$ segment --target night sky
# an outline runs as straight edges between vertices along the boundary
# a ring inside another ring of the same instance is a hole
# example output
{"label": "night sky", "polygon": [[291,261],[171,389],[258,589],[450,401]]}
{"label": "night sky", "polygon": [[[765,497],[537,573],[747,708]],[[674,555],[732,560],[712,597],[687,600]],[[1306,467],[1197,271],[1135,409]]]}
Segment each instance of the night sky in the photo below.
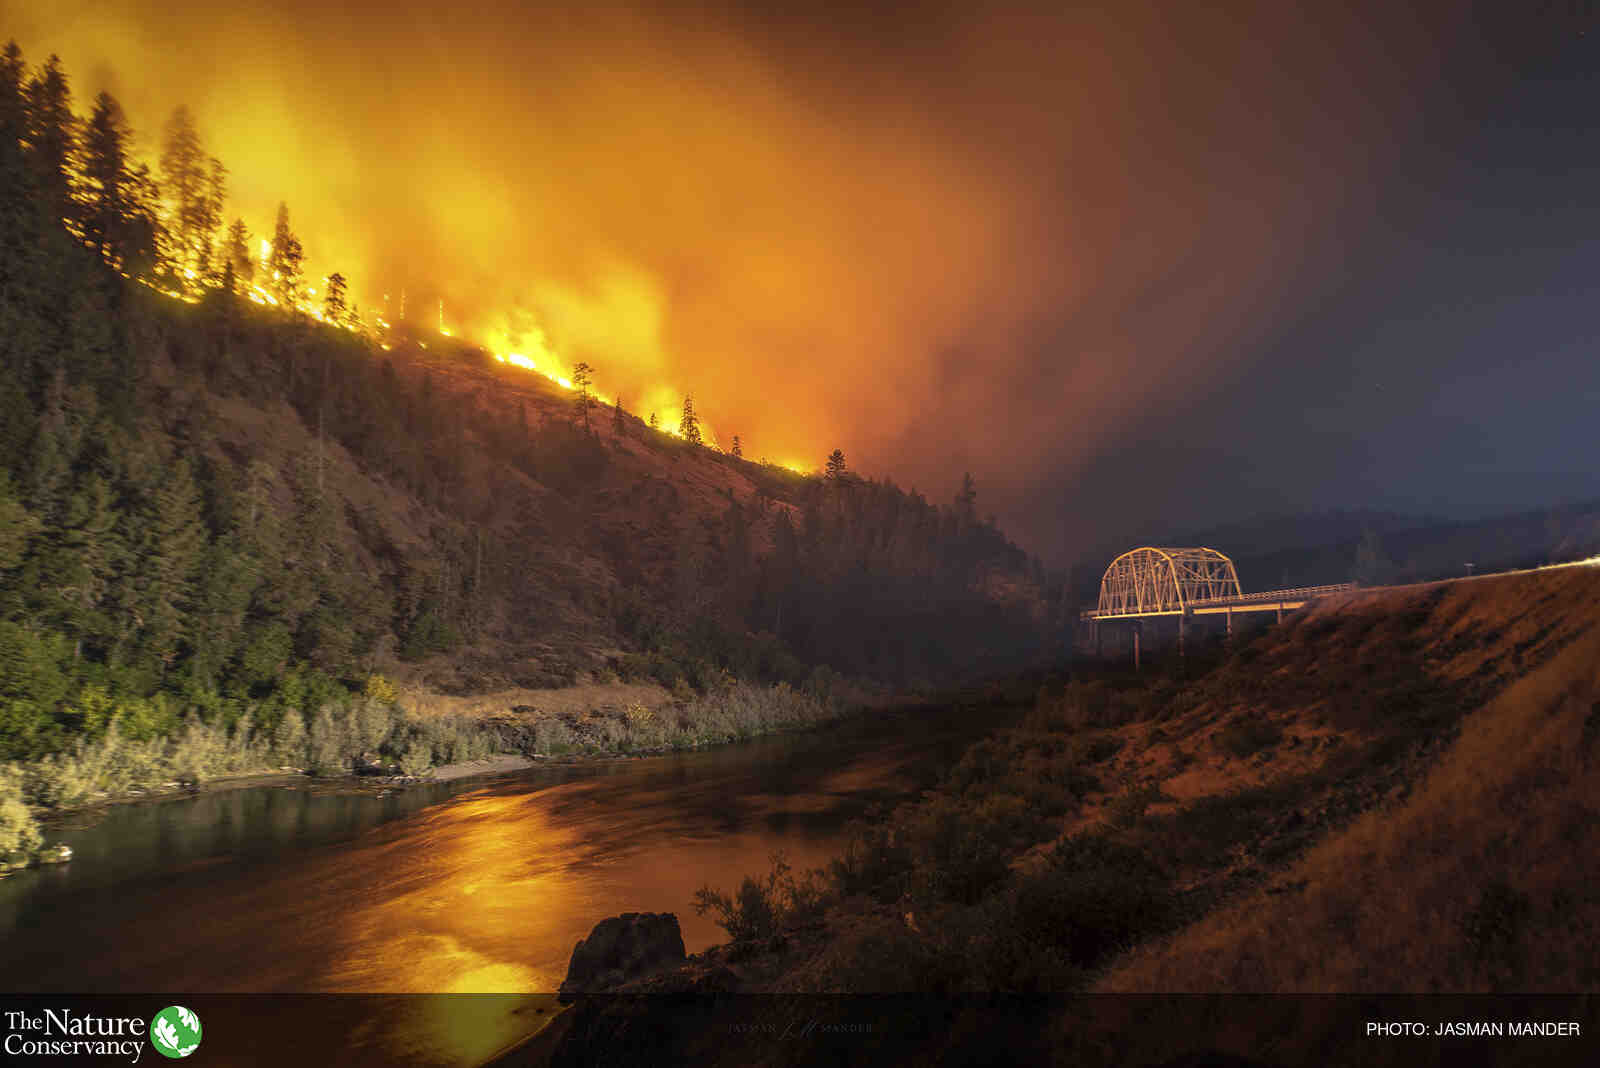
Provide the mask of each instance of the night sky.
{"label": "night sky", "polygon": [[946,500],[971,469],[987,511],[1029,549],[1058,564],[1103,546],[1254,515],[1360,507],[1468,518],[1600,495],[1600,354],[1595,326],[1600,259],[1600,63],[1592,4],[1534,3],[1514,18],[1465,5],[1110,5],[1039,14],[1019,8],[807,6],[760,16],[730,6],[540,7],[403,3],[346,13],[321,3],[180,3],[0,3],[0,35],[14,36],[32,63],[60,52],[81,110],[101,87],[117,93],[148,152],[173,105],[188,103],[209,146],[232,170],[233,213],[260,235],[285,199],[316,275],[341,269],[365,308],[399,296],[485,345],[595,364],[600,389],[666,420],[686,390],[724,443],[737,432],[750,456],[815,466],[837,445],[857,469]]}

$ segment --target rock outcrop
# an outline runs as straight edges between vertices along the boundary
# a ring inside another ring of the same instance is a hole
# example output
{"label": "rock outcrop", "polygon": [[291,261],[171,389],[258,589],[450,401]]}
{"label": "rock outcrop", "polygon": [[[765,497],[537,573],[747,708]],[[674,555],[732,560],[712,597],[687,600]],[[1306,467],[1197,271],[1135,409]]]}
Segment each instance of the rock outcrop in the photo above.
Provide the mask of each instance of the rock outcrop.
{"label": "rock outcrop", "polygon": [[609,990],[663,969],[683,964],[687,956],[676,914],[669,913],[627,913],[603,920],[594,927],[589,936],[575,944],[567,975],[559,990],[562,1002],[569,1002],[579,993]]}

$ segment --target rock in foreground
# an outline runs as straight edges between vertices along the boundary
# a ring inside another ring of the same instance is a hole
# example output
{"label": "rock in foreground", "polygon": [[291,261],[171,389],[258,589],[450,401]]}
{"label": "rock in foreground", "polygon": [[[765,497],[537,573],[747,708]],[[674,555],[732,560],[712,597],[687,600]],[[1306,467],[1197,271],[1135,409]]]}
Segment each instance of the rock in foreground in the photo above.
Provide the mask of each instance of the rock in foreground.
{"label": "rock in foreground", "polygon": [[559,988],[562,1002],[570,1002],[576,994],[607,990],[664,968],[683,964],[687,955],[676,915],[671,913],[627,913],[603,920],[594,927],[589,936],[575,945],[566,978]]}

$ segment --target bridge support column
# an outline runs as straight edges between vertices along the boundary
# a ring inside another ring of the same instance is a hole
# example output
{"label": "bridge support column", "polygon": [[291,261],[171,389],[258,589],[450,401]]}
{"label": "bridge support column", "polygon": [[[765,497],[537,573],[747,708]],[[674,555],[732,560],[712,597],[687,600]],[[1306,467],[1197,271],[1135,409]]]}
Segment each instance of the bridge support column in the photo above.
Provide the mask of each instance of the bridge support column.
{"label": "bridge support column", "polygon": [[1100,625],[1098,621],[1092,621],[1090,626],[1091,632],[1091,638],[1094,656],[1099,659],[1102,652],[1101,629]]}
{"label": "bridge support column", "polygon": [[1278,623],[1283,622],[1284,608],[1283,603],[1280,601],[1277,606],[1276,618]]}
{"label": "bridge support column", "polygon": [[1186,611],[1179,614],[1177,618],[1177,645],[1180,658],[1184,657],[1186,653],[1187,613]]}
{"label": "bridge support column", "polygon": [[1232,638],[1234,634],[1234,626],[1232,605],[1227,607],[1226,616],[1226,631],[1228,638]]}
{"label": "bridge support column", "polygon": [[1142,621],[1135,621],[1132,629],[1133,643],[1134,664],[1136,671],[1140,670],[1140,649],[1141,641]]}

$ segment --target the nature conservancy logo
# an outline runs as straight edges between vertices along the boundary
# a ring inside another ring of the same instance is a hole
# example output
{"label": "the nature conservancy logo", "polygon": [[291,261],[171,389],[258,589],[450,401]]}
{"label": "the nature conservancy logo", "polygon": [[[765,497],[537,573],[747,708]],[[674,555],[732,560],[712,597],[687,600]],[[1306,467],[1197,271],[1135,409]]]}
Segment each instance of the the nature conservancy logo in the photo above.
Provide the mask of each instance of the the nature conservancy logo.
{"label": "the nature conservancy logo", "polygon": [[145,1048],[146,1033],[153,1048],[167,1058],[179,1059],[193,1054],[201,1042],[201,1023],[194,1011],[182,1006],[168,1006],[149,1020],[148,1029],[142,1017],[105,1015],[66,1008],[45,1008],[41,1010],[7,1010],[2,1013],[6,1031],[2,1048],[11,1057],[68,1058],[78,1061],[102,1057],[119,1057],[137,1064]]}
{"label": "the nature conservancy logo", "polygon": [[164,1009],[153,1018],[150,1027],[151,1040],[156,1050],[166,1057],[175,1059],[190,1056],[201,1042],[201,1025],[198,1017],[194,1012],[183,1006],[171,1006]]}

